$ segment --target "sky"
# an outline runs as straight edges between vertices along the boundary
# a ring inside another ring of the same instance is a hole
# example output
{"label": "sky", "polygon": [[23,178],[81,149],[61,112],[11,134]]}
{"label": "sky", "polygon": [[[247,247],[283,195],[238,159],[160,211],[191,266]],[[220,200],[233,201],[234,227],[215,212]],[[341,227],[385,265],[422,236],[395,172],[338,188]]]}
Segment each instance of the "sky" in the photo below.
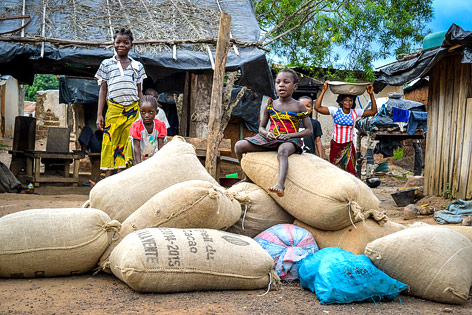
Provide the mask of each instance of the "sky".
{"label": "sky", "polygon": [[[460,26],[465,30],[472,31],[472,0],[433,0],[433,10],[434,14],[433,19],[426,27],[431,29],[433,33],[448,30],[450,26],[454,23]],[[388,63],[395,61],[395,58],[393,58],[383,60],[379,60],[374,63],[374,67],[379,67]],[[421,48],[421,45],[417,46]]]}

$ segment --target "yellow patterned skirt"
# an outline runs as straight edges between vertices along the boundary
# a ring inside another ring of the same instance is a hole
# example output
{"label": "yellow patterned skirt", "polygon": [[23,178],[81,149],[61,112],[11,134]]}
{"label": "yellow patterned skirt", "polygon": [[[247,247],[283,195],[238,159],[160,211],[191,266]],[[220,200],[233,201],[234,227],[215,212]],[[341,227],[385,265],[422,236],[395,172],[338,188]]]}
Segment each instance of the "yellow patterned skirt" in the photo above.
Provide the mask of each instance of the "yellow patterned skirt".
{"label": "yellow patterned skirt", "polygon": [[130,105],[126,106],[107,100],[108,107],[105,119],[101,156],[101,170],[113,170],[126,168],[125,159],[125,149],[130,133],[130,127],[133,122],[139,118],[139,103],[135,102]]}

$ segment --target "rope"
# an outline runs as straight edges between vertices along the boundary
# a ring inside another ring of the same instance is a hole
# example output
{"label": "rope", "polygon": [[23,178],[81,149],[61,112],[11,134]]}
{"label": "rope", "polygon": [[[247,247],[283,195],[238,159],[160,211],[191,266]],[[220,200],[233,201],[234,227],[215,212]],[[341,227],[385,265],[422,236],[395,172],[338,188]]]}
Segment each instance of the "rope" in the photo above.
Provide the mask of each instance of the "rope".
{"label": "rope", "polygon": [[261,295],[257,295],[260,296],[261,296],[261,297],[266,295],[270,290],[272,282],[272,275],[273,274],[269,273],[269,282],[268,287],[265,293]]}
{"label": "rope", "polygon": [[246,215],[247,213],[247,211],[248,207],[246,203],[244,206],[245,207],[244,212],[244,214],[242,220],[242,230],[245,230],[244,224]]}
{"label": "rope", "polygon": [[350,220],[352,225],[357,229],[357,228],[352,219],[351,214],[351,201],[349,201],[348,206],[348,211]]}

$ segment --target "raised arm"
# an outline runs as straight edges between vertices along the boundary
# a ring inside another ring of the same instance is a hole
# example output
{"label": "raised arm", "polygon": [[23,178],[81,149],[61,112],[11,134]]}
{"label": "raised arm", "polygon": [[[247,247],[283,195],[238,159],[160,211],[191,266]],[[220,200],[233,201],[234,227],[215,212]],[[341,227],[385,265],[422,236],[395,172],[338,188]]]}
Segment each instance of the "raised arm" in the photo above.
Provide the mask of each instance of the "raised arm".
{"label": "raised arm", "polygon": [[367,93],[370,95],[371,103],[371,109],[365,110],[362,116],[363,117],[367,117],[375,115],[377,112],[377,108],[376,101],[374,95],[373,88],[372,84],[369,84],[366,89],[367,89]]}
{"label": "raised arm", "polygon": [[321,105],[324,95],[328,88],[328,85],[329,81],[325,81],[322,92],[320,94],[317,99],[315,103],[315,109],[317,112],[325,115],[329,115],[330,113],[328,108],[324,106],[321,106]]}

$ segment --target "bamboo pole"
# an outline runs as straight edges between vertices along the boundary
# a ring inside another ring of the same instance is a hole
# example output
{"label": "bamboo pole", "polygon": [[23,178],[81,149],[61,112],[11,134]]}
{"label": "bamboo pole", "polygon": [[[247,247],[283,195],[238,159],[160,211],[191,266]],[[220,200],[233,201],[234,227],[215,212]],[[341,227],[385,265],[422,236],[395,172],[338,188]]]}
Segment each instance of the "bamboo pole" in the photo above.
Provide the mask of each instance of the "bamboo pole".
{"label": "bamboo pole", "polygon": [[444,59],[440,61],[440,73],[442,74],[440,77],[438,112],[436,126],[432,126],[437,130],[436,148],[435,155],[434,180],[434,194],[439,196],[442,192],[439,187],[441,187],[442,175],[440,171],[441,167],[441,162],[443,139],[443,134],[444,113],[446,90],[446,85],[447,81],[446,74],[446,64]]}
{"label": "bamboo pole", "polygon": [[[103,46],[105,47],[113,45],[113,41],[88,41],[70,40],[53,38],[39,37],[29,37],[7,36],[0,36],[0,41],[9,42],[36,43],[47,42],[58,45],[90,46]],[[137,40],[133,41],[133,45],[144,45],[148,44],[153,45],[170,45],[168,46],[186,44],[216,44],[218,39],[212,38],[199,38],[197,39],[171,40],[159,40],[155,39],[151,40]],[[238,40],[233,38],[229,41],[242,47],[255,47],[267,52],[271,51],[254,42],[250,42]]]}
{"label": "bamboo pole", "polygon": [[223,131],[221,130],[222,108],[222,100],[226,63],[230,42],[231,17],[229,14],[222,12],[220,16],[220,22],[215,60],[215,71],[213,77],[210,108],[210,114],[208,128],[208,141],[205,166],[210,175],[217,180],[217,168],[218,150],[219,144],[223,136]]}
{"label": "bamboo pole", "polygon": [[449,154],[449,174],[448,179],[449,187],[454,197],[455,197],[455,193],[452,188],[453,188],[453,181],[455,176],[454,171],[454,166],[456,150],[456,142],[457,140],[456,135],[458,116],[459,94],[458,92],[461,84],[460,79],[460,69],[461,65],[459,56],[454,56],[454,61],[453,68],[454,66],[453,81],[453,98],[452,102],[451,125],[450,129]]}

